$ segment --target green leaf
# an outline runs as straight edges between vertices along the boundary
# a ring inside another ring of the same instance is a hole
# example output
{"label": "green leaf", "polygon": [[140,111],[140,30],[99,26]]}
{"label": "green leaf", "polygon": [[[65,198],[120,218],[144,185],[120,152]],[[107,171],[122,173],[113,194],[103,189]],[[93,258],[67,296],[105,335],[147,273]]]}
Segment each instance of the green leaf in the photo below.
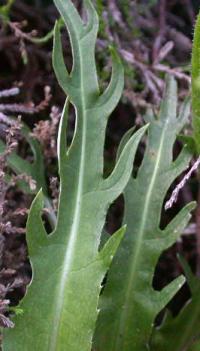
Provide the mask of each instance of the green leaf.
{"label": "green leaf", "polygon": [[1,16],[3,20],[6,24],[7,21],[9,21],[9,17],[11,8],[13,5],[15,1],[16,0],[7,0],[7,1],[6,5],[1,5],[0,8],[0,18]]}
{"label": "green leaf", "polygon": [[199,100],[200,94],[200,51],[199,47],[200,39],[200,13],[197,18],[195,26],[193,42],[192,55],[192,113],[193,117],[192,121],[193,125],[193,135],[196,146],[197,153],[200,154],[200,98]]}
{"label": "green leaf", "polygon": [[198,326],[200,325],[200,305],[199,300],[200,284],[200,280],[192,274],[191,270],[189,266],[183,258],[179,258],[184,269],[185,273],[192,295],[191,299],[184,307],[176,318],[169,315],[165,318],[163,323],[160,328],[156,329],[153,334],[151,345],[151,351],[167,351],[171,349],[174,351],[179,351],[186,350],[190,351],[195,350],[193,345],[195,340],[200,339],[200,334]]}
{"label": "green leaf", "polygon": [[163,231],[159,228],[162,207],[166,193],[173,181],[187,166],[191,156],[185,147],[178,158],[173,162],[173,146],[177,136],[189,116],[188,102],[184,104],[177,119],[177,89],[176,82],[172,77],[168,77],[165,95],[158,118],[150,118],[149,136],[143,161],[136,178],[130,180],[124,192],[125,204],[125,210],[124,221],[127,225],[127,232],[119,248],[108,273],[107,282],[100,300],[100,314],[97,326],[95,342],[96,351],[140,351],[149,350],[148,345],[155,317],[176,293],[184,283],[184,277],[179,277],[161,291],[155,291],[152,286],[155,267],[161,253],[175,242],[190,219],[190,212],[194,207],[194,203],[187,205]]}
{"label": "green leaf", "polygon": [[[132,169],[132,163],[140,140],[147,128],[146,126],[136,132],[124,147],[120,157],[112,173],[106,180],[103,175],[104,163],[103,159],[105,135],[109,111],[114,109],[120,98],[123,87],[123,68],[117,55],[112,58],[114,67],[110,85],[104,93],[100,96],[95,60],[95,45],[98,26],[98,18],[91,2],[86,0],[87,16],[87,24],[83,22],[74,6],[70,0],[55,0],[56,5],[65,22],[70,36],[73,55],[73,66],[72,73],[68,74],[64,65],[58,29],[56,24],[53,59],[54,68],[60,84],[68,96],[60,123],[58,142],[58,153],[60,184],[60,190],[58,214],[56,227],[52,234],[47,235],[41,218],[41,213],[43,206],[43,197],[41,191],[37,196],[31,208],[27,225],[27,237],[30,259],[33,271],[32,281],[20,306],[24,312],[23,316],[17,316],[13,319],[16,325],[13,330],[5,331],[3,351],[33,351],[37,350],[48,351],[91,351],[92,339],[98,312],[97,308],[101,284],[124,233],[124,227],[108,240],[101,250],[99,250],[101,235],[105,221],[107,211],[110,205],[123,191],[130,177]],[[73,140],[70,147],[66,149],[66,133],[68,100],[74,105],[76,113],[76,126]]]}

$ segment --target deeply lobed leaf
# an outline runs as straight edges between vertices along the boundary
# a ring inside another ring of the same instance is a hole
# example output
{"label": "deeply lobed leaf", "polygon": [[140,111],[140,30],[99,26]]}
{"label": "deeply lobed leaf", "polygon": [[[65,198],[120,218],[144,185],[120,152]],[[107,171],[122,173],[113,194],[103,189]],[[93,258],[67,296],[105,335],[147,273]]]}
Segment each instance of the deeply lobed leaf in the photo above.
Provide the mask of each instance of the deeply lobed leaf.
{"label": "deeply lobed leaf", "polygon": [[100,303],[101,312],[98,321],[95,342],[97,351],[142,351],[149,350],[149,342],[155,317],[181,287],[184,282],[184,277],[179,277],[161,291],[155,291],[152,286],[154,271],[160,254],[177,240],[190,218],[190,212],[194,207],[194,203],[187,205],[164,230],[160,230],[160,220],[163,203],[167,191],[174,180],[187,166],[191,156],[185,148],[174,162],[172,156],[173,146],[177,135],[185,123],[189,115],[188,100],[184,105],[177,119],[177,89],[176,82],[172,77],[168,77],[166,91],[159,116],[155,119],[151,113],[148,141],[143,161],[139,169],[136,177],[130,180],[124,192],[125,204],[125,210],[124,221],[127,225],[127,232],[112,263]]}
{"label": "deeply lobed leaf", "polygon": [[66,132],[68,103],[66,102],[60,124],[58,140],[58,152],[60,183],[60,190],[58,214],[56,227],[52,234],[47,235],[41,216],[43,205],[43,197],[41,191],[36,197],[31,208],[27,226],[27,237],[29,252],[33,273],[32,281],[21,304],[24,314],[15,318],[16,328],[5,332],[3,351],[33,351],[37,350],[48,351],[90,351],[95,324],[98,312],[97,308],[99,295],[102,281],[124,233],[124,227],[108,240],[99,252],[99,246],[101,234],[104,225],[107,209],[123,190],[130,178],[133,159],[139,142],[147,127],[143,127],[133,135],[124,147],[119,160],[111,175],[105,180],[103,174],[103,157],[105,133],[108,117],[118,102],[123,88],[123,68],[116,53],[113,56],[113,69],[111,81],[105,92],[101,96],[99,89],[95,61],[95,45],[98,26],[98,18],[91,1],[85,1],[87,12],[87,24],[83,22],[76,9],[70,0],[55,0],[56,5],[66,24],[70,37],[73,55],[73,68],[70,75],[65,68],[61,45],[58,25],[55,26],[55,34],[53,58],[53,64],[59,83],[67,95],[69,102],[74,105],[76,112],[76,126],[73,140],[70,148],[66,150]]}

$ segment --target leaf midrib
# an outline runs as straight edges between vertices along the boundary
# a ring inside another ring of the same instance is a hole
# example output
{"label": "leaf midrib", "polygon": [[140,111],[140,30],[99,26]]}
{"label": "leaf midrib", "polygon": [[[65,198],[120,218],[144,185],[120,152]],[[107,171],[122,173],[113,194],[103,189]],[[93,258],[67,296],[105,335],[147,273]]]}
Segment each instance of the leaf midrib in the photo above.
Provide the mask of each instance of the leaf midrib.
{"label": "leaf midrib", "polygon": [[153,191],[154,186],[156,181],[159,170],[159,166],[161,158],[164,142],[165,137],[165,133],[168,123],[168,119],[167,119],[161,135],[160,144],[158,151],[158,155],[155,166],[154,170],[149,187],[149,189],[146,194],[144,210],[142,219],[138,233],[138,238],[135,249],[133,253],[133,257],[131,266],[132,268],[131,272],[129,276],[129,281],[125,298],[125,303],[122,310],[120,321],[119,330],[117,334],[115,346],[116,351],[120,345],[121,340],[120,335],[124,335],[124,328],[125,326],[129,329],[126,322],[127,318],[128,308],[130,297],[133,293],[133,288],[132,290],[134,279],[135,273],[137,269],[137,264],[139,255],[140,255],[143,242],[144,235],[145,233],[144,229],[145,229],[149,206],[151,206],[151,199]]}
{"label": "leaf midrib", "polygon": [[[73,263],[74,251],[78,235],[78,229],[79,227],[82,202],[83,187],[85,158],[86,142],[86,132],[87,128],[86,107],[84,92],[84,88],[82,72],[81,68],[83,64],[82,59],[81,50],[79,46],[80,68],[80,91],[82,92],[80,95],[82,119],[82,142],[80,148],[81,152],[81,156],[78,171],[78,183],[77,190],[75,198],[75,207],[73,213],[74,213],[71,230],[67,239],[66,243],[67,247],[66,253],[64,259],[63,269],[61,274],[59,287],[57,288],[56,301],[55,305],[56,309],[54,316],[55,316],[52,325],[52,330],[51,337],[49,343],[49,351],[57,351],[57,342],[59,331],[60,321],[62,313],[62,309],[63,305],[65,288],[68,275],[71,270],[71,267]],[[78,43],[78,37],[77,40]]]}

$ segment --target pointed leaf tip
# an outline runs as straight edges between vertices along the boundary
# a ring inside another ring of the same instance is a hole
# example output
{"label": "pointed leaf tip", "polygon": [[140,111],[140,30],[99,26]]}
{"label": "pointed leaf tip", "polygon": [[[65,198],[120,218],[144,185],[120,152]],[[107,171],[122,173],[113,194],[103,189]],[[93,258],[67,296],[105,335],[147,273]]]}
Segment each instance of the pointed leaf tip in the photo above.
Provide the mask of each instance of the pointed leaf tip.
{"label": "pointed leaf tip", "polygon": [[38,193],[33,201],[28,217],[27,224],[27,240],[28,244],[29,252],[31,256],[37,251],[39,247],[45,244],[47,240],[47,235],[41,216],[41,212],[44,206],[44,198],[42,190],[42,188]]}
{"label": "pointed leaf tip", "polygon": [[124,236],[126,231],[126,225],[124,225],[111,236],[108,240],[99,254],[105,268],[108,269],[111,262]]}
{"label": "pointed leaf tip", "polygon": [[35,211],[41,211],[44,205],[44,197],[42,187],[38,192],[33,201],[30,211],[34,210]]}
{"label": "pointed leaf tip", "polygon": [[122,151],[114,169],[110,176],[106,179],[104,180],[103,189],[101,190],[110,190],[110,192],[112,196],[116,196],[115,193],[116,190],[119,196],[121,192],[122,192],[128,181],[132,172],[132,165],[138,145],[142,137],[146,131],[149,125],[149,123],[141,128],[135,133],[133,135],[128,141],[124,147]]}
{"label": "pointed leaf tip", "polygon": [[130,139],[133,134],[135,130],[135,126],[134,126],[131,128],[123,135],[121,140],[117,151],[117,155],[116,159],[118,160],[123,150],[123,149],[127,143],[129,139]]}
{"label": "pointed leaf tip", "polygon": [[106,89],[97,101],[96,107],[101,109],[100,110],[101,115],[106,116],[106,118],[111,114],[117,105],[121,97],[123,91],[124,85],[124,68],[122,63],[120,57],[117,52],[113,47],[110,48],[112,59],[112,70],[110,82]]}
{"label": "pointed leaf tip", "polygon": [[52,61],[53,67],[59,84],[66,94],[68,94],[69,83],[70,79],[69,74],[66,68],[66,66],[64,60],[62,47],[60,29],[60,25],[58,21],[55,22],[54,31],[54,37],[53,46]]}
{"label": "pointed leaf tip", "polygon": [[109,50],[112,57],[113,61],[116,61],[122,64],[122,62],[119,54],[118,53],[118,52],[114,46],[110,45],[109,46]]}
{"label": "pointed leaf tip", "polygon": [[67,139],[66,134],[68,118],[69,100],[67,97],[60,120],[58,134],[57,148],[57,151],[59,167],[59,174],[61,174],[61,170],[64,158],[65,158],[67,150]]}
{"label": "pointed leaf tip", "polygon": [[159,292],[158,291],[158,296],[157,311],[160,312],[170,301],[181,288],[184,284],[186,280],[184,276],[182,275],[181,275],[175,279],[169,284],[165,287]]}

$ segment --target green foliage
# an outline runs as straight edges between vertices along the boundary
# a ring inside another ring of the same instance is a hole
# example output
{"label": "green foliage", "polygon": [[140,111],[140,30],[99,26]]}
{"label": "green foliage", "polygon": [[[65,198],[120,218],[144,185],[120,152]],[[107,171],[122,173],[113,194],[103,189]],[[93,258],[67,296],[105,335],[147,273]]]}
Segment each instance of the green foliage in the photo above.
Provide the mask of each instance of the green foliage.
{"label": "green foliage", "polygon": [[148,141],[143,161],[136,178],[130,180],[124,192],[125,204],[125,210],[124,221],[127,225],[127,232],[114,259],[108,274],[107,282],[100,303],[101,311],[98,322],[96,336],[96,351],[144,351],[149,349],[148,345],[155,317],[164,307],[181,287],[184,281],[184,277],[179,277],[161,291],[155,291],[152,286],[155,267],[161,253],[176,241],[189,220],[191,208],[194,208],[194,203],[187,205],[180,212],[167,226],[164,230],[160,230],[160,217],[164,199],[167,191],[174,180],[187,166],[191,157],[185,147],[175,161],[172,160],[173,147],[176,137],[188,119],[190,106],[188,101],[185,102],[177,118],[177,88],[174,79],[168,77],[166,92],[159,116],[155,119],[152,114],[148,117],[150,124]]}
{"label": "green foliage", "polygon": [[193,123],[193,136],[196,146],[196,151],[199,155],[200,153],[200,97],[199,99],[200,93],[200,43],[200,15],[198,15],[195,27],[194,34],[192,53],[192,101]]}
{"label": "green foliage", "polygon": [[120,195],[130,178],[133,159],[139,142],[147,127],[143,127],[130,138],[124,147],[114,169],[109,177],[104,180],[103,173],[103,156],[106,126],[109,116],[119,101],[123,87],[123,68],[116,53],[112,49],[113,63],[113,70],[110,84],[106,90],[100,95],[95,62],[95,46],[98,27],[98,18],[90,1],[85,2],[88,16],[87,23],[83,23],[77,11],[70,0],[54,0],[66,24],[70,37],[73,55],[73,68],[70,74],[66,70],[63,57],[58,23],[55,27],[55,34],[53,58],[53,64],[58,81],[76,110],[76,129],[72,143],[68,151],[66,145],[66,133],[68,110],[68,102],[66,102],[60,124],[58,139],[58,153],[60,184],[60,192],[58,213],[56,229],[48,236],[41,218],[41,213],[44,203],[41,190],[32,204],[27,225],[27,238],[29,255],[33,271],[32,281],[20,306],[24,311],[23,315],[15,316],[14,321],[16,325],[14,329],[5,331],[4,336],[3,351],[33,351],[37,350],[48,351],[90,351],[98,311],[97,307],[102,280],[110,264],[125,231],[124,226],[109,239],[99,252],[98,248],[107,210],[111,203]]}
{"label": "green foliage", "polygon": [[5,22],[9,20],[9,16],[11,8],[15,1],[16,0],[7,0],[7,1],[6,5],[4,5],[0,6],[0,16],[3,20]]}
{"label": "green foliage", "polygon": [[190,351],[195,350],[193,345],[194,341],[200,338],[200,334],[198,326],[200,325],[200,305],[199,300],[200,284],[200,280],[192,274],[191,270],[187,263],[181,258],[182,265],[184,269],[191,292],[192,296],[191,301],[190,300],[175,319],[169,313],[164,321],[163,325],[154,333],[153,338],[151,349],[154,351],[167,351],[173,349],[173,351],[181,351],[186,350]]}

